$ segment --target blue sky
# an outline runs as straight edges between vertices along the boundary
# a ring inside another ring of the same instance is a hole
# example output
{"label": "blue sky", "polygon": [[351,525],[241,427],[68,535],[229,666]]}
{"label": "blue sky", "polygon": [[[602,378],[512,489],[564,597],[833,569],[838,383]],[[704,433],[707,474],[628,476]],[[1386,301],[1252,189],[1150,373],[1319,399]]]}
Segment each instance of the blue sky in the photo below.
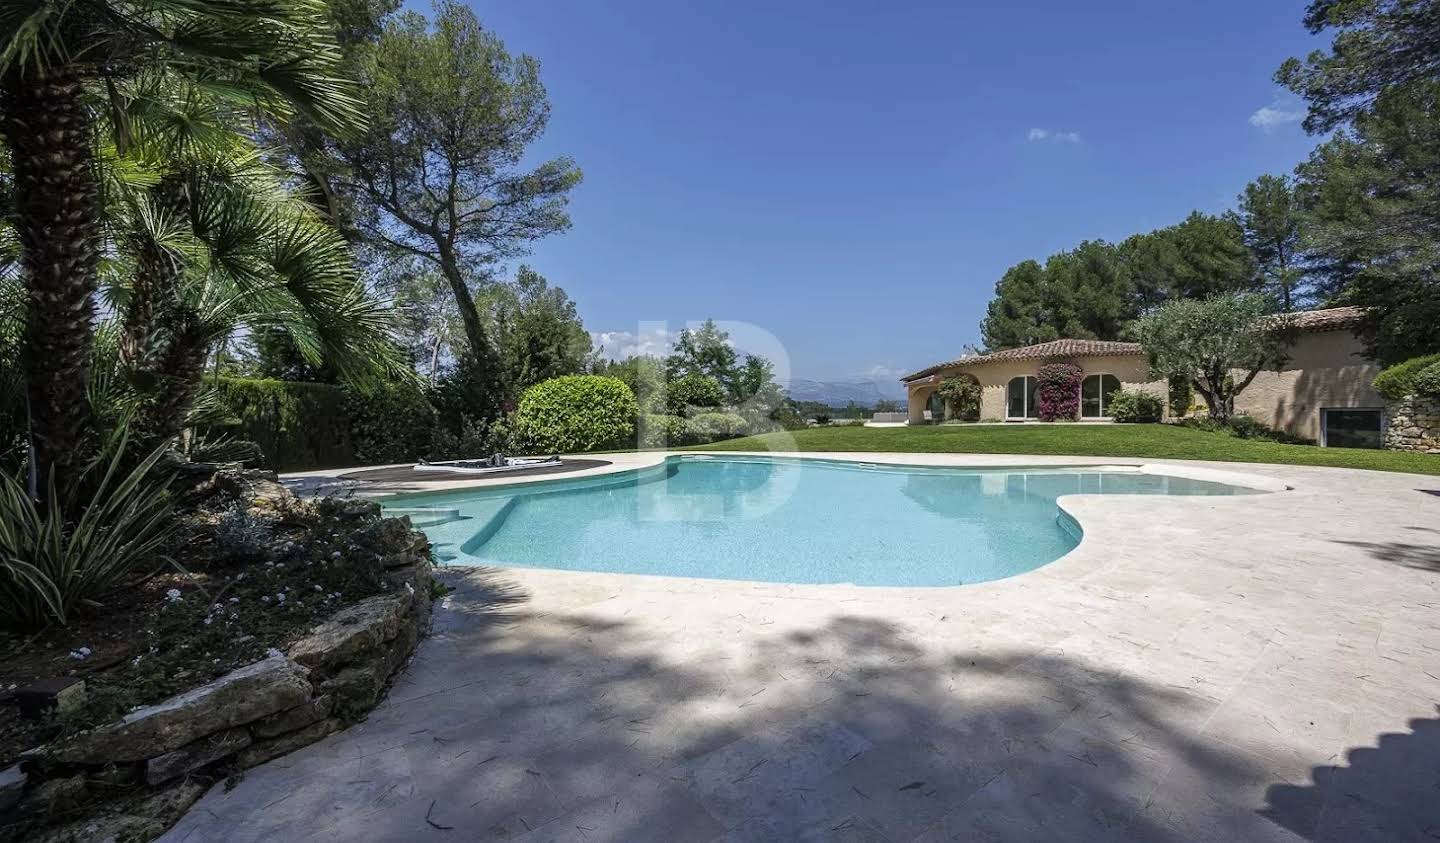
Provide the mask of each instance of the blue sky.
{"label": "blue sky", "polygon": [[889,378],[959,354],[964,343],[978,342],[978,324],[995,282],[1008,266],[1095,238],[1116,239],[1178,221],[1192,209],[1223,211],[1246,182],[1264,172],[1287,172],[1315,146],[1297,125],[1303,106],[1270,81],[1278,63],[1319,45],[1300,25],[1305,0],[1212,0],[1206,3],[1133,2],[879,3],[844,0],[555,2],[551,0],[469,0],[483,22],[513,50],[538,57],[554,111],[537,155],[572,155],[586,174],[572,201],[573,230],[536,244],[528,263],[571,294],[591,332],[608,332],[611,348],[654,348],[655,330],[709,317],[750,323],[778,338],[796,378]]}

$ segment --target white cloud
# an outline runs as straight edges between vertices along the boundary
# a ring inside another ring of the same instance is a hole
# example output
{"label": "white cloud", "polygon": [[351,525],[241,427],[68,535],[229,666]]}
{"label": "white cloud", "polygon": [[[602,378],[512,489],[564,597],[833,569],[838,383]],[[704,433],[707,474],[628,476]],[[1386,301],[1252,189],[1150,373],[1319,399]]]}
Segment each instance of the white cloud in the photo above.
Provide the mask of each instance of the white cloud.
{"label": "white cloud", "polygon": [[1303,110],[1285,107],[1281,102],[1277,101],[1268,106],[1262,107],[1254,112],[1249,118],[1249,123],[1265,132],[1269,133],[1281,126],[1300,121],[1304,116]]}
{"label": "white cloud", "polygon": [[1031,128],[1028,132],[1027,139],[1032,142],[1048,142],[1077,144],[1081,142],[1081,135],[1075,131],[1058,131],[1041,128]]}
{"label": "white cloud", "polygon": [[884,380],[897,379],[908,372],[905,370],[884,364],[876,364],[866,369],[862,370],[859,375],[864,378],[878,380]]}
{"label": "white cloud", "polygon": [[602,356],[611,360],[619,360],[632,356],[662,356],[668,354],[673,344],[674,333],[662,328],[657,328],[640,332],[628,331],[615,331],[591,332],[592,343]]}

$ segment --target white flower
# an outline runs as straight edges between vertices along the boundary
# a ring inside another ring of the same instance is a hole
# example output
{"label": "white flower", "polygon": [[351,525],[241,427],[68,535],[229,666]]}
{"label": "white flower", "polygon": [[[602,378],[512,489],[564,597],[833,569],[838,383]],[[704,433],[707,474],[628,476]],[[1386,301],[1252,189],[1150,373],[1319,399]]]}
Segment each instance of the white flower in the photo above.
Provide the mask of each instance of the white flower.
{"label": "white flower", "polygon": [[211,625],[213,620],[213,616],[207,615],[203,620],[203,625]]}
{"label": "white flower", "polygon": [[180,601],[182,598],[182,594],[178,588],[172,588],[167,591],[165,596],[167,601],[172,602]]}
{"label": "white flower", "polygon": [[74,660],[82,661],[88,658],[92,652],[90,648],[86,647],[80,647],[79,649],[73,650],[69,653],[69,657]]}
{"label": "white flower", "polygon": [[286,599],[286,594],[282,593],[277,593],[275,597],[278,603],[283,604]]}
{"label": "white flower", "polygon": [[342,551],[337,550],[330,553],[330,558],[336,560],[340,559],[342,556]]}
{"label": "white flower", "polygon": [[323,591],[322,587],[318,584],[313,585],[313,590],[317,592],[321,592]]}
{"label": "white flower", "polygon": [[237,604],[241,601],[239,597],[231,597],[228,601],[232,604]]}
{"label": "white flower", "polygon": [[412,584],[406,581],[405,586],[408,593],[413,596],[415,594],[415,590]]}
{"label": "white flower", "polygon": [[273,647],[271,647],[266,649],[266,656],[270,658],[278,657],[284,655],[281,651]]}
{"label": "white flower", "polygon": [[267,604],[270,602],[270,598],[267,594],[260,597],[260,602]]}

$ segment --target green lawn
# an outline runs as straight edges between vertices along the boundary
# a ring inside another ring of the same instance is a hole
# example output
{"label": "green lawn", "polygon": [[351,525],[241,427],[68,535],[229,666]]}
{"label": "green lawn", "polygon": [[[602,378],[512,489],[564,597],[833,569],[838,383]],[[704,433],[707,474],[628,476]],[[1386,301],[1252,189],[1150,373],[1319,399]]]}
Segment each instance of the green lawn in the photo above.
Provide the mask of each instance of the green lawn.
{"label": "green lawn", "polygon": [[[769,450],[1021,454],[1183,459],[1327,466],[1440,475],[1440,455],[1280,444],[1167,425],[957,425],[891,428],[829,427],[735,439],[703,446],[701,450]],[[793,435],[793,446],[785,437]]]}

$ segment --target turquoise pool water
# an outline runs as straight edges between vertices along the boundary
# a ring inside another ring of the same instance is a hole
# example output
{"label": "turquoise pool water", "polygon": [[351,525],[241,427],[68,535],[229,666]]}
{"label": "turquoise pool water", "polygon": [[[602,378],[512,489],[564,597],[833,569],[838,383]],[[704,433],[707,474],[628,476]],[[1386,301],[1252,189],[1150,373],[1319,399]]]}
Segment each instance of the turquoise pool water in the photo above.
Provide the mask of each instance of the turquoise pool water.
{"label": "turquoise pool water", "polygon": [[938,586],[980,582],[1023,573],[1059,558],[1079,543],[1079,529],[1059,512],[1055,499],[1066,494],[1232,495],[1250,490],[1216,483],[1118,470],[985,470],[892,466],[820,460],[686,455],[673,457],[651,469],[605,477],[398,497],[384,502],[388,514],[406,514],[431,538],[441,563],[532,567],[797,583],[853,583],[859,585]]}

